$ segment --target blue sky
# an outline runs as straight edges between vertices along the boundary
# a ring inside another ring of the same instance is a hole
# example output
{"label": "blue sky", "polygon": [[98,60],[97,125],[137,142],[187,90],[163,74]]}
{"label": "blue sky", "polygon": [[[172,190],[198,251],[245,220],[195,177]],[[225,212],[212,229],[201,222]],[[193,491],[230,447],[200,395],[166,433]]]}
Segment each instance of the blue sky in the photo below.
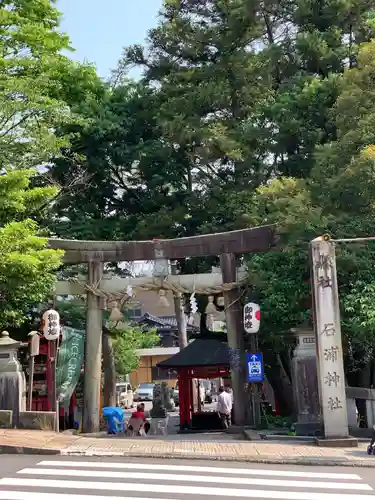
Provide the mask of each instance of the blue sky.
{"label": "blue sky", "polygon": [[163,0],[105,0],[57,0],[57,7],[63,14],[62,30],[70,36],[72,44],[77,51],[69,56],[74,59],[83,62],[84,60],[96,64],[99,75],[104,78],[110,76],[110,70],[115,68],[122,52],[122,47],[135,43],[142,43],[147,35],[147,31],[156,25],[158,12]]}

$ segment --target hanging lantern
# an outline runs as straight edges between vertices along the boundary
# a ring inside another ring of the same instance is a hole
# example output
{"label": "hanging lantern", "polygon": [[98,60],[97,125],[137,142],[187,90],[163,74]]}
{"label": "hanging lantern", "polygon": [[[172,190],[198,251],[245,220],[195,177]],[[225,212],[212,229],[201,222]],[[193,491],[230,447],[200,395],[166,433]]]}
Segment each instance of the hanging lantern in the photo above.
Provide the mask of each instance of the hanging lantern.
{"label": "hanging lantern", "polygon": [[43,334],[46,340],[52,341],[58,339],[60,335],[60,317],[58,312],[52,309],[45,311],[42,317],[42,328]]}
{"label": "hanging lantern", "polygon": [[110,314],[109,321],[114,323],[119,322],[123,320],[123,315],[118,306],[117,302],[116,302],[113,307]]}
{"label": "hanging lantern", "polygon": [[168,308],[170,304],[166,296],[166,292],[164,289],[160,289],[159,292],[159,301],[158,303],[159,307],[166,308]]}
{"label": "hanging lantern", "polygon": [[220,307],[224,307],[225,303],[224,302],[224,298],[223,296],[219,296],[217,299],[217,305]]}
{"label": "hanging lantern", "polygon": [[216,315],[217,311],[217,309],[214,303],[214,296],[210,295],[212,296],[208,296],[208,303],[206,307],[205,312],[208,315]]}

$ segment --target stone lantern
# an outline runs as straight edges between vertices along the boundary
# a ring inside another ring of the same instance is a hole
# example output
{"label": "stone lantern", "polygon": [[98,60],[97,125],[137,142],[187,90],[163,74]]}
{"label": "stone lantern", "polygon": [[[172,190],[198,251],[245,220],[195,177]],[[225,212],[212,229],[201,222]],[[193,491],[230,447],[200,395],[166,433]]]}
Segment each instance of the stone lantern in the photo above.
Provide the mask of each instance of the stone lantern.
{"label": "stone lantern", "polygon": [[26,383],[25,376],[18,358],[18,350],[22,343],[12,339],[7,331],[3,331],[0,335],[0,410],[12,410],[12,426],[18,425],[19,413],[26,411]]}
{"label": "stone lantern", "polygon": [[297,345],[293,353],[292,368],[292,376],[295,404],[297,412],[296,434],[315,436],[321,432],[321,418],[317,372],[316,346],[314,330],[306,326],[302,325],[291,330],[297,338]]}

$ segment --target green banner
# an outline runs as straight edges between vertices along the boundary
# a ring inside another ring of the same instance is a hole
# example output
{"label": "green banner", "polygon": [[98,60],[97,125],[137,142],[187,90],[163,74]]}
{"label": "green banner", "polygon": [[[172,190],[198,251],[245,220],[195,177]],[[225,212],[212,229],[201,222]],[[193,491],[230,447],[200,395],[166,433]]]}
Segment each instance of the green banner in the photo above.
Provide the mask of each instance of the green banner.
{"label": "green banner", "polygon": [[59,351],[56,370],[56,383],[57,397],[61,405],[65,407],[69,407],[70,399],[78,381],[80,374],[84,358],[85,331],[67,327],[62,327],[62,340]]}

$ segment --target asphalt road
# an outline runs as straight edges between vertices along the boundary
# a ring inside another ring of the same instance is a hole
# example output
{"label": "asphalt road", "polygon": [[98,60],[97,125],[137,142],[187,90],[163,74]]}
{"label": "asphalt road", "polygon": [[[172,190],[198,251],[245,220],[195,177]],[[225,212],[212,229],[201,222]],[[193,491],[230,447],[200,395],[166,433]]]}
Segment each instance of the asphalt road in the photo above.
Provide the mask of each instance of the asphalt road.
{"label": "asphalt road", "polygon": [[300,500],[375,500],[375,475],[373,469],[342,467],[306,467],[247,464],[230,462],[170,460],[148,460],[107,457],[96,458],[0,455],[0,500],[122,500],[191,500],[201,498],[218,498]]}

